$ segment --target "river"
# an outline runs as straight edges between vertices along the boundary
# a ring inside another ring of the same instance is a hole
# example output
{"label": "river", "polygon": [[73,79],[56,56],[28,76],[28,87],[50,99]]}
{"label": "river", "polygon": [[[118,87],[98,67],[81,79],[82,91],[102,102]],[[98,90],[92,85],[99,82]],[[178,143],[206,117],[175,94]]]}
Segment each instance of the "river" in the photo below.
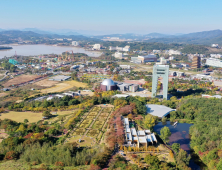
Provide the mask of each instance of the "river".
{"label": "river", "polygon": [[[192,127],[192,124],[184,123],[178,123],[174,128],[170,123],[170,121],[167,121],[166,124],[164,124],[161,122],[154,126],[154,131],[160,134],[160,130],[165,126],[166,126],[170,129],[171,133],[171,136],[169,138],[170,142],[168,143],[171,145],[174,143],[179,143],[182,149],[186,151],[187,151],[188,154],[190,154],[190,146],[189,129],[191,125]],[[189,166],[190,167],[193,169],[191,170],[200,170],[200,168],[191,158]]]}
{"label": "river", "polygon": [[73,53],[84,53],[91,57],[99,57],[101,54],[101,52],[95,51],[88,51],[83,48],[78,47],[64,46],[56,46],[40,44],[41,45],[1,45],[4,46],[9,46],[13,48],[14,49],[4,50],[0,50],[0,58],[6,57],[10,57],[14,55],[16,50],[17,55],[27,56],[31,56],[47,54],[62,54],[62,52],[73,50]]}

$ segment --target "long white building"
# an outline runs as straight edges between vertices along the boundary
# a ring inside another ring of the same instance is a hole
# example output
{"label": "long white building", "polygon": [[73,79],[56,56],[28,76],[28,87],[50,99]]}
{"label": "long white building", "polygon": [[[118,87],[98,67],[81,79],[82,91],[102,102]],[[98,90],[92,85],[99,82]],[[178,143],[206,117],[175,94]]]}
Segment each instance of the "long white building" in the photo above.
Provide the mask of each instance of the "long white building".
{"label": "long white building", "polygon": [[130,46],[120,47],[117,46],[115,47],[110,46],[109,49],[110,51],[114,50],[118,51],[122,51],[129,52],[130,50]]}
{"label": "long white building", "polygon": [[222,60],[213,58],[210,58],[206,60],[206,65],[216,67],[222,67]]}

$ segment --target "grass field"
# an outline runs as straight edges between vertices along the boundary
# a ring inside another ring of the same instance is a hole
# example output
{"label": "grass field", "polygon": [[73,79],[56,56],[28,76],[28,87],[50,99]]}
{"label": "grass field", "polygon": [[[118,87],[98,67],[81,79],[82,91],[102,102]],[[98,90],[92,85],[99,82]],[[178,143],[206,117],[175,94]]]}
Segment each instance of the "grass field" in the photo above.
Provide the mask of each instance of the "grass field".
{"label": "grass field", "polygon": [[19,76],[18,76],[10,80],[3,84],[4,87],[9,87],[10,86],[19,84],[24,83],[28,81],[35,80],[35,79],[40,77],[42,76],[34,75],[21,75]]}
{"label": "grass field", "polygon": [[[0,115],[0,119],[9,119],[19,122],[24,122],[24,119],[28,119],[30,123],[36,122],[40,120],[42,120],[42,113],[40,112],[41,113],[29,112],[21,112],[11,111],[7,113],[1,113]],[[48,121],[53,121],[57,120],[62,116],[66,117],[65,118],[64,121],[65,121],[67,117],[66,116],[72,115],[73,111],[59,111],[56,113],[58,114],[53,117],[47,120]]]}
{"label": "grass field", "polygon": [[[87,137],[85,136],[83,137],[79,135],[76,136],[71,138],[70,139],[68,142],[69,143],[77,142],[80,147],[90,146],[95,144],[96,141],[95,140],[94,141],[92,137],[88,137],[87,135]],[[81,139],[81,142],[79,142],[79,139]]]}
{"label": "grass field", "polygon": [[57,81],[53,81],[45,79],[40,81],[39,81],[33,84],[40,86],[46,87],[50,87],[56,84],[58,84],[58,82]]}
{"label": "grass field", "polygon": [[1,113],[0,119],[9,119],[19,122],[24,122],[24,119],[28,119],[30,123],[35,122],[36,122],[42,119],[42,113],[26,112],[19,112],[11,111],[7,113]]}
{"label": "grass field", "polygon": [[[8,161],[4,161],[0,163],[0,169],[3,170],[29,170],[33,168],[33,169],[36,168],[40,168],[40,164],[38,165],[33,165],[35,166],[31,165],[31,167],[28,163],[20,161],[21,160],[15,161],[17,160],[10,160]],[[89,168],[89,165],[85,165],[81,166],[75,166],[77,167],[72,166],[68,167],[64,167],[64,170],[85,170]],[[54,166],[47,166],[47,168],[53,168],[58,169],[58,167]]]}
{"label": "grass field", "polygon": [[61,92],[65,91],[74,87],[83,87],[81,88],[87,87],[87,84],[80,82],[74,81],[75,80],[71,81],[68,81],[61,83],[56,84],[54,87],[48,88],[41,90],[42,93],[48,93]]}

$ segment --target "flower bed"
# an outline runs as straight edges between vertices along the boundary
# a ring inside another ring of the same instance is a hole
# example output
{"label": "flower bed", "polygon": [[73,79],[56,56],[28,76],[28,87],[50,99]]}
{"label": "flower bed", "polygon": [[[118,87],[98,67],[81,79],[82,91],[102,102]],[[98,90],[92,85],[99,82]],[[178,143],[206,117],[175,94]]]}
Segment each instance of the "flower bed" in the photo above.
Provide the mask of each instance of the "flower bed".
{"label": "flower bed", "polygon": [[81,123],[80,128],[88,128],[92,122],[92,119],[87,119],[85,120]]}
{"label": "flower bed", "polygon": [[95,138],[99,135],[99,130],[95,129],[90,130],[87,134],[87,135],[92,137]]}
{"label": "flower bed", "polygon": [[102,111],[102,113],[106,113],[106,112],[110,113],[112,110],[112,108],[104,108]]}
{"label": "flower bed", "polygon": [[91,112],[90,111],[89,116],[94,116],[94,117],[99,113],[97,112]]}
{"label": "flower bed", "polygon": [[109,113],[101,113],[99,117],[101,118],[105,118],[106,119],[109,115]]}
{"label": "flower bed", "polygon": [[85,129],[81,128],[79,129],[78,129],[72,134],[75,135],[83,135],[85,131]]}
{"label": "flower bed", "polygon": [[95,107],[90,111],[93,112],[98,112],[102,109],[99,107]]}
{"label": "flower bed", "polygon": [[93,124],[92,128],[95,129],[102,129],[103,125],[103,124],[106,122],[102,120],[98,120]]}

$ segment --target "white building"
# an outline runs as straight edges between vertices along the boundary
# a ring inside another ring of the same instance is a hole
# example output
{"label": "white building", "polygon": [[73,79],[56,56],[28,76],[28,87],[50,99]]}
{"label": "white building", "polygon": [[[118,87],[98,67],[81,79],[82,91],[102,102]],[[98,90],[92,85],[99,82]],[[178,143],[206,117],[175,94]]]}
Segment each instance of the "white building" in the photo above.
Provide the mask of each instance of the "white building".
{"label": "white building", "polygon": [[76,41],[72,41],[72,45],[74,46],[78,46],[79,44],[80,43]]}
{"label": "white building", "polygon": [[165,57],[160,57],[160,62],[159,63],[155,63],[159,65],[164,65],[170,62],[168,61],[170,60],[163,58]]}
{"label": "white building", "polygon": [[172,49],[168,51],[168,54],[171,55],[181,55],[182,53],[181,52],[177,50],[172,50]]}
{"label": "white building", "polygon": [[156,53],[157,54],[161,52],[160,50],[153,50],[154,55]]}
{"label": "white building", "polygon": [[183,66],[184,65],[178,64],[172,64],[172,68],[182,68]]}
{"label": "white building", "polygon": [[216,48],[220,47],[219,46],[218,44],[212,44],[211,47]]}
{"label": "white building", "polygon": [[120,68],[125,69],[130,69],[132,67],[129,65],[119,65]]}
{"label": "white building", "polygon": [[210,57],[213,58],[222,58],[222,55],[220,54],[210,54]]}
{"label": "white building", "polygon": [[101,45],[99,44],[94,44],[93,49],[98,50],[102,49],[101,48]]}
{"label": "white building", "polygon": [[130,46],[120,47],[117,46],[115,47],[110,46],[109,49],[110,51],[114,50],[118,51],[122,51],[129,52],[130,50]]}
{"label": "white building", "polygon": [[206,65],[216,67],[222,67],[222,60],[213,58],[210,58],[206,60]]}
{"label": "white building", "polygon": [[62,38],[58,38],[55,40],[62,41],[64,40]]}
{"label": "white building", "polygon": [[122,59],[124,57],[123,53],[117,52],[115,52],[114,55],[114,57],[118,59]]}
{"label": "white building", "polygon": [[169,60],[174,60],[176,58],[172,56],[171,57],[170,55]]}
{"label": "white building", "polygon": [[186,68],[191,67],[187,64],[183,63],[181,65]]}

